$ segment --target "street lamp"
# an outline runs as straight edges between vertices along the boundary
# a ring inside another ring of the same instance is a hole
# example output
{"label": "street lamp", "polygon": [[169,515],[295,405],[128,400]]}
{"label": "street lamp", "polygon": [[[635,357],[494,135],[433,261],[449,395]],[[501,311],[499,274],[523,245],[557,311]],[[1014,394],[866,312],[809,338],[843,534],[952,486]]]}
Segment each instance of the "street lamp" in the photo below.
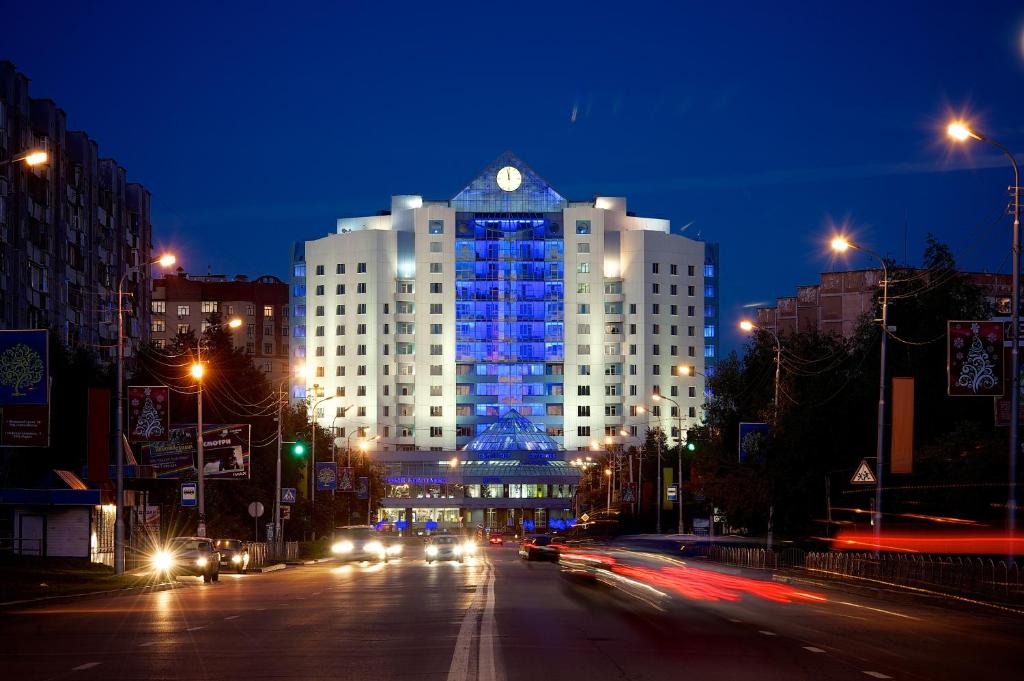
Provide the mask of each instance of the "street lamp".
{"label": "street lamp", "polygon": [[48,156],[47,152],[40,150],[29,150],[4,161],[0,161],[0,167],[20,162],[24,162],[27,166],[32,167],[46,163],[48,160]]}
{"label": "street lamp", "polygon": [[883,278],[882,282],[883,290],[881,309],[881,332],[879,382],[879,394],[877,412],[876,451],[876,480],[875,509],[873,529],[875,553],[879,551],[881,543],[883,461],[884,453],[884,424],[886,395],[887,341],[889,332],[888,319],[888,286],[889,280],[887,264],[883,257],[865,246],[856,243],[839,234],[831,240],[831,248],[837,252],[844,252],[850,249],[860,250],[878,260],[882,268]]}
{"label": "street lamp", "polygon": [[[124,481],[123,477],[124,457],[123,409],[124,397],[124,352],[123,295],[124,283],[129,275],[151,265],[158,264],[165,268],[175,263],[175,255],[166,254],[153,261],[127,268],[118,283],[118,338],[116,356],[117,385],[115,439],[116,459],[116,506],[115,513],[114,562],[115,574],[124,573],[124,519],[123,515],[124,497]],[[41,153],[45,158],[45,152],[36,152],[36,156]]]}
{"label": "street lamp", "polygon": [[[986,143],[1002,152],[1010,161],[1014,173],[1013,200],[1012,269],[1012,295],[1011,300],[1012,314],[1011,373],[1011,415],[1009,428],[1008,469],[1007,534],[1012,537],[1015,533],[1016,517],[1016,500],[1017,460],[1019,436],[1020,390],[1020,269],[1021,238],[1020,227],[1020,176],[1018,164],[1014,156],[1007,147],[975,131],[965,121],[953,121],[948,126],[947,133],[954,141],[963,142],[972,139]],[[1012,541],[1010,555],[1012,559]]]}
{"label": "street lamp", "polygon": [[[318,425],[317,408],[325,402],[335,398],[338,395],[332,395],[323,398],[313,403],[311,411],[312,417],[311,456],[309,462],[310,494],[311,506],[315,511],[315,498],[316,484],[314,479],[315,475],[316,449],[317,429]],[[315,538],[315,528],[314,530],[314,540]],[[317,396],[321,396],[322,392]]]}
{"label": "street lamp", "polygon": [[[205,368],[202,362],[201,353],[204,334],[211,329],[225,325],[232,329],[238,329],[243,325],[240,318],[233,318],[226,323],[211,324],[202,332],[197,340],[197,355],[196,362],[190,367],[190,372],[197,385],[197,458],[198,480],[198,519],[197,536],[206,537],[205,506],[205,454],[203,428],[203,380],[205,373]],[[172,258],[170,264],[174,264]]]}
{"label": "street lamp", "polygon": [[781,343],[777,334],[769,329],[761,327],[749,320],[741,320],[739,324],[740,329],[746,332],[750,332],[756,329],[767,333],[773,340],[775,347],[775,361],[774,392],[773,403],[774,419],[777,423],[778,416],[779,402],[780,368],[781,368]]}

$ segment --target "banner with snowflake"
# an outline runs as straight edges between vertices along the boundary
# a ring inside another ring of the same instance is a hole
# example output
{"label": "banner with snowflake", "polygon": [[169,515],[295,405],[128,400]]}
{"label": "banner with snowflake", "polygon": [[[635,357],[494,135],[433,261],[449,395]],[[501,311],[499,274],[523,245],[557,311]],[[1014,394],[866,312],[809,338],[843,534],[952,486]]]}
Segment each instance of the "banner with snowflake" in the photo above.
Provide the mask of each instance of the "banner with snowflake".
{"label": "banner with snowflake", "polygon": [[973,396],[996,397],[1004,394],[1003,347],[1004,329],[1000,322],[978,320],[974,321],[947,321],[947,361],[948,395],[953,396]]}
{"label": "banner with snowflake", "polygon": [[8,330],[0,332],[0,406],[13,405],[48,405],[48,330]]}
{"label": "banner with snowflake", "polygon": [[126,434],[131,442],[162,442],[168,440],[170,430],[169,417],[169,408],[170,392],[168,386],[128,386],[128,427]]}

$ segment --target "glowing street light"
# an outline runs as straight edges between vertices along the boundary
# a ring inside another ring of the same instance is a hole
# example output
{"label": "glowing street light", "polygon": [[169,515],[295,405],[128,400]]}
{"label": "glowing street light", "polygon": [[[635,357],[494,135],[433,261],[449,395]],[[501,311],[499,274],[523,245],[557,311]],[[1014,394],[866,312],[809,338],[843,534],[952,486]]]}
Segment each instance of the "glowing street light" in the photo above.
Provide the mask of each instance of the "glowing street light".
{"label": "glowing street light", "polygon": [[831,240],[830,245],[832,250],[838,252],[844,252],[851,248],[851,243],[844,237],[840,236],[836,236]]}
{"label": "glowing street light", "polygon": [[20,162],[24,162],[27,166],[32,167],[39,165],[44,164],[48,161],[48,156],[47,152],[39,150],[30,150],[14,157],[0,162],[0,166],[3,166]]}
{"label": "glowing street light", "polygon": [[1009,160],[1014,171],[1013,198],[1012,275],[1012,292],[1011,305],[1013,337],[1011,348],[1011,383],[1010,387],[1011,403],[1008,452],[1009,464],[1007,512],[1007,532],[1012,537],[1015,531],[1017,506],[1016,495],[1017,463],[1019,435],[1020,389],[1020,300],[1020,262],[1021,244],[1020,221],[1020,175],[1018,163],[1013,153],[1005,146],[973,130],[964,120],[951,121],[947,128],[948,136],[959,143],[972,139],[986,143],[1002,152]]}
{"label": "glowing street light", "polygon": [[164,254],[158,259],[157,263],[162,267],[167,268],[176,263],[176,257],[172,254]]}
{"label": "glowing street light", "polygon": [[241,319],[236,317],[231,319],[227,324],[230,328],[235,329],[240,328],[243,323]]}
{"label": "glowing street light", "polygon": [[200,381],[203,377],[205,372],[204,368],[202,364],[197,362],[192,364],[190,369],[190,373],[193,378]]}

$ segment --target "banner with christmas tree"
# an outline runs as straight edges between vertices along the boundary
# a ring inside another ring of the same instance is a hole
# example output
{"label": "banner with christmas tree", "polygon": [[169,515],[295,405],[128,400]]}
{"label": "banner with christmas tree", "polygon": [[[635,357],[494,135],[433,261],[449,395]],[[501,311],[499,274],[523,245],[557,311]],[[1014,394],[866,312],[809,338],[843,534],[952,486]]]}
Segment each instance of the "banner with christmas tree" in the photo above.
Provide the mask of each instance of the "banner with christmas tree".
{"label": "banner with christmas tree", "polygon": [[162,442],[168,440],[170,431],[169,416],[169,388],[165,386],[128,386],[128,428],[126,433],[130,442]]}
{"label": "banner with christmas tree", "polygon": [[947,321],[947,361],[948,395],[953,396],[972,396],[997,397],[1004,395],[1003,347],[1004,331],[1002,323],[982,320]]}

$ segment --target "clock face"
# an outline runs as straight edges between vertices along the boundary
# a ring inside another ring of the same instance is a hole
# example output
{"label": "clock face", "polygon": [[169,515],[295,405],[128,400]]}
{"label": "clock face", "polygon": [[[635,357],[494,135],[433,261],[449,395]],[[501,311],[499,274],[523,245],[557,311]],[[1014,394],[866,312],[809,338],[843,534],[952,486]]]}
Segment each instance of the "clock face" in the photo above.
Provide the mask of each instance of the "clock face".
{"label": "clock face", "polygon": [[509,192],[515,191],[521,184],[522,180],[522,176],[520,172],[517,168],[510,166],[505,166],[498,171],[496,178],[497,185],[504,191]]}

